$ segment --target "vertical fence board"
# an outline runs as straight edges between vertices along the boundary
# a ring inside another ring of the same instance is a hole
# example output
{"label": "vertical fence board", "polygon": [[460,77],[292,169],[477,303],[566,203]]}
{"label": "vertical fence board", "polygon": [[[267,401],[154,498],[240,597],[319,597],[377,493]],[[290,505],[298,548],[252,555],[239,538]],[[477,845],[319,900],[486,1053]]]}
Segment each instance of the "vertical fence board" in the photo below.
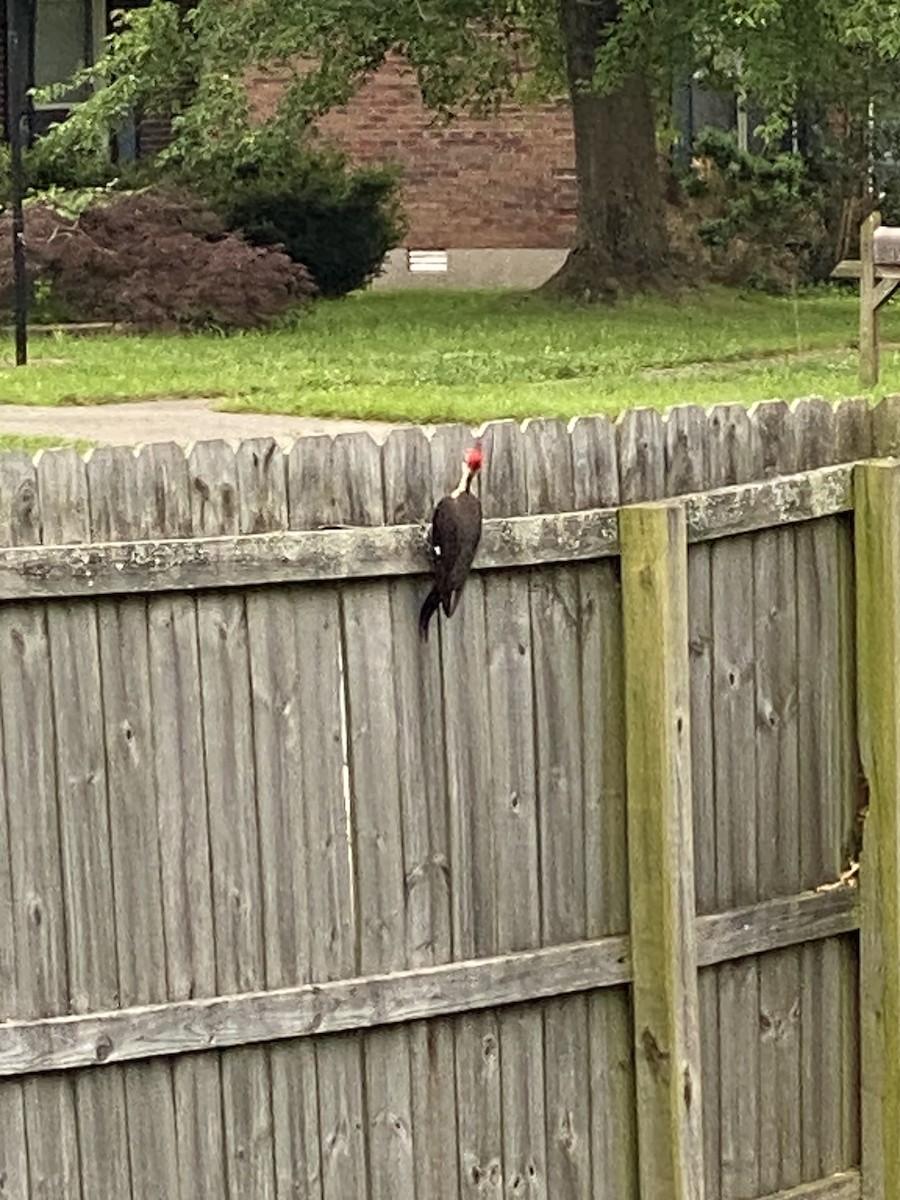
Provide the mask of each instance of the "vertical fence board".
{"label": "vertical fence board", "polygon": [[846,462],[868,458],[872,453],[872,409],[867,398],[856,398],[842,401],[837,404],[835,410],[835,431],[834,462]]}
{"label": "vertical fence board", "polygon": [[[418,612],[428,586],[426,579],[393,580],[389,585],[398,777],[402,828],[403,867],[406,896],[406,964],[413,968],[448,962],[451,958],[451,879],[448,792],[445,768],[444,729],[439,638],[425,647],[419,641]],[[417,1200],[440,1200],[444,1196],[456,1197],[459,1191],[453,1026],[447,1019],[411,1024],[408,1031],[411,1076],[415,1187]],[[421,428],[396,429],[383,445],[384,506],[387,523],[426,523],[433,510],[432,447]]]}
{"label": "vertical fence board", "polygon": [[[202,719],[198,699],[202,693],[197,637],[196,603],[192,597],[175,594],[148,600],[148,636],[154,753],[158,811],[162,892],[169,995],[172,1000],[216,995],[216,964]],[[172,1064],[181,1197],[218,1200],[226,1193],[220,1062],[217,1054],[200,1054],[179,1058]],[[158,536],[189,536],[191,531],[191,483],[184,451],[172,443],[144,447],[138,462],[143,502],[142,527]]]}
{"label": "vertical fence board", "polygon": [[[839,767],[843,805],[839,811],[840,827],[833,836],[841,848],[841,863],[847,866],[859,858],[861,815],[868,799],[859,756],[860,751],[857,695],[856,596],[853,525],[852,516],[841,518],[838,533],[838,651],[840,691],[838,720],[840,741]],[[858,1166],[860,1162],[860,1109],[861,1105],[860,1044],[859,937],[852,935],[841,940],[840,1014],[841,1155],[844,1164]]]}
{"label": "vertical fence board", "polygon": [[[549,946],[585,938],[587,927],[585,836],[585,800],[583,788],[584,732],[581,725],[581,661],[579,573],[575,568],[533,570],[529,582],[532,664],[534,673],[536,761],[540,848],[542,943]],[[589,1193],[591,1184],[590,1047],[586,996],[547,1001],[543,1006],[546,1071],[546,1108],[547,1196],[575,1200]],[[576,504],[570,436],[565,426],[555,421],[532,421],[524,429],[527,508],[530,513],[572,510]]]}
{"label": "vertical fence board", "polygon": [[[56,766],[66,923],[70,1012],[82,1013],[111,1008],[118,1002],[118,969],[102,701],[96,604],[89,601],[48,603],[46,613],[50,656],[52,706],[56,748]],[[114,1200],[129,1193],[131,1187],[122,1067],[76,1073],[74,1081],[82,1189],[85,1196]],[[42,454],[37,467],[43,517],[43,542],[59,544],[90,540],[89,498],[84,459],[73,450]]]}
{"label": "vertical fence board", "polygon": [[[4,761],[15,920],[18,1014],[22,1017],[43,1017],[68,1011],[68,972],[49,653],[45,608],[35,605],[5,605],[0,608],[0,686],[4,740]],[[81,1195],[73,1079],[34,1076],[23,1084],[29,1178],[33,1199]],[[42,534],[36,469],[26,455],[4,456],[3,491],[9,505],[6,532],[12,544],[38,543]]]}
{"label": "vertical fence board", "polygon": [[[841,865],[833,844],[834,812],[841,808],[836,721],[839,701],[836,573],[838,569],[835,522],[831,519],[797,529],[797,601],[800,615],[798,649],[799,664],[801,883],[806,889],[836,878]],[[801,1028],[802,1091],[801,1095],[803,1175],[807,1179],[818,1178],[840,1165],[840,1041],[836,1015],[839,1003],[840,946],[833,940],[802,947],[803,1005]]]}
{"label": "vertical fence board", "polygon": [[[119,981],[118,1000],[124,1006],[165,1002],[168,997],[163,917],[157,800],[155,784],[146,598],[138,597],[97,601],[97,614],[108,786]],[[169,1063],[162,1059],[124,1067],[132,1197],[136,1200],[175,1200],[179,1195],[172,1071]],[[103,541],[141,538],[142,509],[137,456],[120,449],[95,449],[87,463],[92,539]]]}
{"label": "vertical fence board", "polygon": [[[586,913],[588,937],[627,932],[629,920],[626,821],[624,694],[620,568],[617,559],[587,565],[579,569],[579,611],[581,650],[581,714],[585,811]],[[592,1195],[596,1200],[632,1200],[638,1193],[633,1037],[630,990],[616,988],[597,991],[587,995],[589,1034]],[[616,465],[616,428],[604,418],[581,418],[572,424],[575,499],[578,507],[615,506],[620,499]]]}
{"label": "vertical fence board", "polygon": [[[690,547],[688,554],[688,627],[690,666],[692,801],[694,830],[696,906],[699,914],[716,911],[716,843],[714,749],[712,735],[712,671],[711,544],[700,544]],[[705,1189],[710,1198],[719,1193],[720,1157],[718,983],[715,970],[706,970],[699,974],[698,991],[701,1015],[700,1032],[701,1051]],[[666,493],[670,496],[704,489],[709,483],[709,443],[712,432],[707,411],[693,406],[680,406],[668,412],[665,424],[666,442]]]}
{"label": "vertical fence board", "polygon": [[[711,550],[712,734],[715,746],[714,785],[716,821],[716,906],[719,910],[757,899],[757,852],[754,721],[755,711],[752,610],[753,582],[752,537],[737,537],[714,543]],[[720,1186],[722,1198],[753,1196],[758,1184],[758,974],[755,959],[726,964],[717,969],[719,1038]],[[746,410],[734,404],[715,407],[710,414],[709,485],[713,488],[746,481],[754,476],[758,453],[757,434]]]}
{"label": "vertical fence board", "polygon": [[[344,670],[339,593],[336,588],[301,589],[302,602],[295,607],[295,633],[303,664],[295,699],[304,717],[300,730],[307,839],[308,902],[311,937],[311,976],[314,982],[349,977],[359,973],[357,951],[359,914],[344,743]],[[322,1038],[315,1046],[322,1195],[325,1200],[367,1200],[366,1153],[362,1044],[358,1034]],[[308,529],[346,519],[335,507],[343,480],[334,476],[335,448],[331,438],[299,438],[288,455],[288,503],[291,529]]]}
{"label": "vertical fence board", "polygon": [[[12,747],[20,736],[21,716],[15,712],[12,727],[5,727],[11,709],[3,694],[12,633],[10,606],[0,607],[0,705],[4,769],[0,774],[1,797],[0,802],[0,1011],[5,1017],[22,1016],[27,1010],[27,1000],[32,1000],[32,986],[25,976],[26,964],[32,964],[34,952],[41,953],[39,937],[58,936],[51,920],[45,930],[34,919],[42,900],[34,882],[28,880],[30,872],[27,862],[22,860],[23,813],[16,792]],[[5,546],[40,540],[34,463],[26,454],[0,454],[0,539]],[[5,1132],[0,1142],[0,1172],[7,1195],[14,1200],[29,1200],[30,1192],[23,1082],[8,1080],[0,1084],[0,1127]],[[42,822],[47,819],[38,805],[32,804]],[[29,848],[41,854],[48,847],[39,845]]]}
{"label": "vertical fence board", "polygon": [[[798,891],[799,869],[797,669],[796,656],[797,620],[794,530],[767,530],[752,539],[753,594],[752,598],[756,749],[757,893],[762,900]],[[759,1190],[771,1193],[798,1184],[802,1177],[800,1158],[800,958],[798,950],[788,949],[759,959]],[[793,472],[797,464],[796,421],[786,403],[776,401],[754,406],[750,413],[754,435],[753,454],[755,471],[770,476]]]}
{"label": "vertical fence board", "polygon": [[625,410],[616,420],[620,495],[622,504],[656,499],[665,495],[665,441],[661,414],[656,409]]}
{"label": "vertical fence board", "polygon": [[[801,885],[811,888],[836,877],[841,868],[839,827],[844,803],[837,724],[840,708],[838,601],[838,526],[835,517],[803,524],[796,531],[798,628],[800,761]],[[841,1165],[840,1090],[840,944],[833,939],[801,948],[803,1000],[801,1016],[802,1121],[801,1125],[803,1177],[811,1179],[830,1174]],[[791,407],[796,429],[799,470],[830,460],[835,448],[834,409],[823,400],[798,401]]]}
{"label": "vertical fence board", "polygon": [[[197,598],[197,624],[211,865],[217,989],[222,994],[260,990],[265,978],[259,847],[247,627],[243,594],[239,592],[219,593],[212,591]],[[268,1064],[263,1050],[252,1047],[227,1050],[221,1059],[226,1165],[229,1193],[269,1200],[274,1194],[271,1102]],[[206,442],[195,445],[189,456],[194,535],[213,536],[238,533],[241,522],[235,453],[225,442]]]}
{"label": "vertical fence board", "polygon": [[884,396],[872,409],[872,454],[879,457],[896,457],[900,452],[900,395]]}
{"label": "vertical fence board", "polygon": [[[449,819],[452,954],[456,960],[497,953],[497,890],[500,883],[495,866],[494,830],[490,807],[492,792],[492,766],[490,745],[483,732],[489,728],[489,711],[484,582],[479,572],[468,580],[459,607],[451,620],[439,619],[444,722],[442,736],[445,750]],[[498,1019],[493,1012],[466,1014],[454,1020],[459,1192],[461,1198],[491,1197],[495,1200],[503,1195],[503,1162]],[[453,488],[460,478],[463,451],[472,439],[466,426],[438,427],[431,441],[432,504]],[[485,486],[480,479],[473,485],[484,494],[490,486],[492,446],[486,438]]]}
{"label": "vertical fence board", "polygon": [[[793,531],[767,531],[754,542],[754,628],[756,668],[757,783],[759,891],[762,899],[793,894],[799,890],[800,841],[798,776],[797,639],[795,540]],[[767,1194],[794,1186],[802,1180],[800,1148],[800,952],[791,948],[766,956],[760,963],[760,1189]]]}
{"label": "vertical fence board", "polygon": [[[709,409],[708,467],[710,488],[716,488],[751,481],[758,473],[756,454],[757,439],[754,421],[744,406],[737,404],[721,404]],[[759,420],[758,412],[765,406],[760,406],[755,415]]]}
{"label": "vertical fence board", "polygon": [[866,823],[862,864],[861,955],[863,1090],[862,1166],[864,1196],[876,1200],[900,1194],[900,1053],[900,889],[900,750],[897,715],[900,704],[900,610],[896,582],[900,574],[900,467],[883,463],[862,465],[855,471],[858,680],[861,755],[869,787],[870,804]]}
{"label": "vertical fence board", "polygon": [[[301,599],[294,587],[250,590],[245,598],[250,667],[256,797],[259,820],[260,862],[266,987],[274,989],[311,982],[311,929],[307,896],[307,795],[303,783],[303,713],[297,695],[305,665],[303,647],[295,626],[295,614]],[[274,1184],[277,1200],[321,1200],[321,1186],[315,1045],[307,1039],[273,1044],[269,1049],[274,1157]],[[243,534],[288,528],[288,504],[285,456],[272,439],[242,441],[236,452],[239,528]]]}
{"label": "vertical fence board", "polygon": [[[347,587],[341,599],[347,697],[350,795],[356,843],[356,865],[360,922],[360,969],[364,973],[398,970],[406,966],[406,898],[396,724],[408,715],[398,709],[393,676],[390,583],[377,581]],[[374,1031],[366,1035],[364,1047],[369,1190],[374,1200],[399,1194],[414,1196],[411,1093],[407,1029],[401,1027]],[[344,470],[336,482],[350,497],[349,517],[355,524],[378,525],[385,521],[380,449],[367,434],[339,436],[335,447]]]}
{"label": "vertical fence board", "polygon": [[703,1150],[691,797],[686,524],[684,508],[666,504],[621,509],[622,562],[628,800],[628,849],[641,1195],[691,1200],[703,1193]]}
{"label": "vertical fence board", "polygon": [[[533,678],[528,590],[514,573],[497,572],[485,581],[485,614],[493,779],[491,802],[496,870],[498,875],[497,911],[498,951],[502,953],[540,945],[539,838],[535,768]],[[547,1196],[543,1036],[541,1011],[528,1008],[500,1012],[499,1023],[505,1196],[541,1198]],[[485,517],[501,512],[519,514],[527,508],[525,442],[521,429],[510,421],[490,425],[486,439],[490,448],[483,495]]]}

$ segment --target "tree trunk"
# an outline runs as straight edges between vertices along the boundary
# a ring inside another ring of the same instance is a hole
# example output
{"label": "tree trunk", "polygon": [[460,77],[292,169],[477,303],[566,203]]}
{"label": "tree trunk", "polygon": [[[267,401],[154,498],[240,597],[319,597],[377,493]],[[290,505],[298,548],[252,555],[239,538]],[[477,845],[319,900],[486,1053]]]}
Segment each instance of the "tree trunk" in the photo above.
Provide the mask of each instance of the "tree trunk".
{"label": "tree trunk", "polygon": [[647,80],[633,75],[618,89],[602,96],[591,89],[597,54],[618,20],[617,0],[558,0],[573,111],[578,201],[577,241],[562,267],[544,288],[552,294],[567,294],[590,300],[612,298],[621,292],[651,288],[667,282],[669,267],[664,197],[656,150],[654,104]]}

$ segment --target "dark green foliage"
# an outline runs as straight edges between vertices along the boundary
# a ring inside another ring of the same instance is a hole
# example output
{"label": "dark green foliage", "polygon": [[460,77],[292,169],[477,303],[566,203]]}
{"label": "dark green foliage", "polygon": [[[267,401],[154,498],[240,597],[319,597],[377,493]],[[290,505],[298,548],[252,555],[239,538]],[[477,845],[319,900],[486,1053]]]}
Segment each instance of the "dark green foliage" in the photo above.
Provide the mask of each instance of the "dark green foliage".
{"label": "dark green foliage", "polygon": [[265,175],[240,181],[235,188],[235,199],[227,206],[225,214],[229,227],[239,229],[255,245],[282,244],[291,258],[308,266],[324,296],[337,297],[366,285],[378,271],[386,253],[398,243],[404,231],[396,198],[396,174],[384,168],[366,168],[350,172],[314,160],[307,171],[299,173],[293,181],[273,180]]}
{"label": "dark green foliage", "polygon": [[183,116],[174,120],[175,141],[156,158],[132,165],[123,179],[132,186],[163,185],[190,190],[217,213],[228,229],[239,233],[251,244],[262,247],[282,246],[291,259],[310,270],[322,295],[336,297],[366,285],[378,271],[386,253],[400,241],[405,230],[398,195],[399,171],[384,165],[353,168],[336,148],[314,142],[308,130],[300,133],[278,124],[259,127],[244,135],[212,140],[186,140]]}
{"label": "dark green foliage", "polygon": [[708,250],[714,267],[728,282],[777,292],[801,282],[825,278],[833,265],[831,247],[825,220],[828,200],[827,182],[821,167],[798,154],[784,152],[764,155],[740,151],[733,135],[718,128],[703,131],[695,141],[693,169],[683,184],[696,220],[699,239]]}

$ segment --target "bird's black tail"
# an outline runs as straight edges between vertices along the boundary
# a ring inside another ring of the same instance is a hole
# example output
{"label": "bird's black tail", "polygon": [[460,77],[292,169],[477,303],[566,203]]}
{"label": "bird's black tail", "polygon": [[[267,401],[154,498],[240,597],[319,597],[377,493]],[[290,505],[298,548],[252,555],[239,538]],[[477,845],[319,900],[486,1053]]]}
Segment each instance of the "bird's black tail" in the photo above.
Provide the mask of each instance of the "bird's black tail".
{"label": "bird's black tail", "polygon": [[428,629],[430,621],[432,617],[439,607],[441,602],[440,596],[436,588],[432,588],[422,605],[419,618],[419,625],[420,637],[423,642],[427,642],[428,638]]}

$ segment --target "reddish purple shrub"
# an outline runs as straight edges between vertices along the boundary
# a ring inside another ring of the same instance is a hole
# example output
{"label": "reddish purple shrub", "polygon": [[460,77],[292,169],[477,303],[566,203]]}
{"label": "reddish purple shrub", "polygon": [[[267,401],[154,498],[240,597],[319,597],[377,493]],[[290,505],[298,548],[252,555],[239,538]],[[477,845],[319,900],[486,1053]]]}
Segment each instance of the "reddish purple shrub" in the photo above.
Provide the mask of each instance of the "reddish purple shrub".
{"label": "reddish purple shrub", "polygon": [[[114,321],[142,329],[256,328],[315,296],[317,288],[308,270],[277,247],[251,247],[237,234],[227,233],[221,221],[198,199],[186,193],[152,190],[106,199],[87,208],[77,220],[61,214],[42,201],[29,205],[25,211],[26,253],[31,280],[49,288],[49,305],[57,319],[71,321]],[[9,213],[0,218],[0,304],[9,311],[12,301],[11,229]]]}

